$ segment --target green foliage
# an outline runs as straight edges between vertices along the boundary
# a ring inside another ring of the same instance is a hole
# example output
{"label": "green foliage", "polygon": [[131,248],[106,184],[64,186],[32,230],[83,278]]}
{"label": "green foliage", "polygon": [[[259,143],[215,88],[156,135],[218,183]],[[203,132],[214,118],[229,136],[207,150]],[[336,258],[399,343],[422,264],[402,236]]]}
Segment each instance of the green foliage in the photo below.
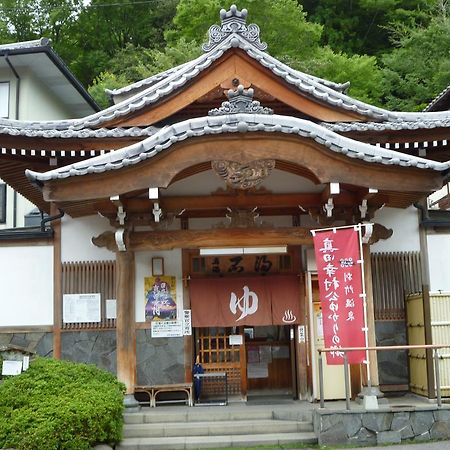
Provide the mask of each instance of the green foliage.
{"label": "green foliage", "polygon": [[294,0],[228,0],[224,1],[218,0],[180,0],[176,14],[173,20],[174,28],[165,33],[167,42],[171,45],[183,38],[187,41],[193,41],[199,44],[207,41],[207,30],[211,25],[219,22],[219,12],[221,8],[228,9],[232,4],[236,4],[239,9],[247,8],[249,12],[247,23],[255,23],[262,27],[261,39],[268,43],[268,51],[273,55],[282,55],[299,58],[304,58],[313,53],[318,45],[321,33],[322,27],[316,24],[307,22],[302,7]]}
{"label": "green foliage", "polygon": [[351,54],[362,54],[377,55],[391,48],[389,37],[389,28],[392,23],[398,23],[408,27],[418,24],[425,24],[429,22],[429,12],[435,0],[306,0],[302,2],[311,20],[324,25],[324,32],[322,36],[322,43],[329,46],[335,51]]}
{"label": "green foliage", "polygon": [[40,358],[32,362],[28,370],[19,376],[9,378],[0,385],[0,448],[12,447],[27,450],[87,450],[97,443],[105,442],[114,443],[121,439],[124,386],[116,380],[114,376],[93,366],[49,359]]}
{"label": "green foliage", "polygon": [[151,0],[144,2],[137,0],[116,0],[112,6],[110,0],[92,0],[81,12],[77,21],[77,26],[74,30],[73,37],[78,49],[71,68],[84,85],[89,85],[102,72],[107,71],[111,72],[109,65],[110,60],[121,50],[131,44],[136,48],[164,48],[163,32],[169,25],[175,13],[176,0]]}
{"label": "green foliage", "polygon": [[376,105],[380,105],[380,101],[383,82],[382,73],[377,64],[376,58],[374,57],[356,55],[350,56],[340,53],[335,53],[330,48],[326,47],[321,49],[316,53],[315,57],[303,62],[292,62],[292,66],[325,79],[340,83],[351,82],[348,94],[355,98],[368,103]]}
{"label": "green foliage", "polygon": [[200,46],[193,42],[187,42],[181,38],[174,46],[167,46],[164,50],[137,48],[133,45],[129,44],[110,59],[108,66],[108,71],[102,72],[88,89],[89,92],[102,108],[109,106],[109,99],[104,90],[107,89],[116,89],[146,78],[174,67],[188,61],[194,59],[201,54]]}
{"label": "green foliage", "polygon": [[402,110],[421,110],[441,91],[449,84],[450,76],[450,18],[445,16],[433,18],[429,26],[425,27],[416,27],[403,34],[400,38],[399,47],[384,55],[382,62],[384,66],[383,71],[384,80],[383,101],[388,108]]}

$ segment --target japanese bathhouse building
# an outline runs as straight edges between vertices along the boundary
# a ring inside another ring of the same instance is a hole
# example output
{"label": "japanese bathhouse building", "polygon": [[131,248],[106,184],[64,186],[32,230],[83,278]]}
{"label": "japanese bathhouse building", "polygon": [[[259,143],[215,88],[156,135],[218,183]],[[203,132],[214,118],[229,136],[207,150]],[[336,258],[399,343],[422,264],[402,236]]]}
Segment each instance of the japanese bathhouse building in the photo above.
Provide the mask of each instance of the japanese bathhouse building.
{"label": "japanese bathhouse building", "polygon": [[[1,121],[1,145],[0,176],[51,217],[42,232],[25,241],[18,237],[3,244],[0,250],[26,248],[27,258],[17,261],[11,251],[2,283],[8,283],[8,271],[23,273],[23,297],[1,301],[0,335],[4,342],[18,342],[41,353],[74,360],[92,362],[117,373],[131,395],[136,385],[190,382],[196,357],[207,371],[227,371],[230,394],[242,398],[258,393],[287,394],[300,399],[317,399],[317,346],[322,344],[321,316],[311,229],[372,223],[370,238],[363,246],[369,344],[382,343],[388,328],[395,341],[399,322],[404,327],[404,294],[421,290],[450,290],[442,265],[421,278],[427,257],[434,261],[450,243],[446,234],[433,241],[423,233],[421,210],[428,195],[445,185],[448,174],[450,112],[399,113],[357,101],[346,94],[346,86],[296,71],[270,56],[256,24],[247,24],[247,10],[220,11],[221,24],[212,26],[201,57],[111,93],[114,105],[82,119],[40,122]],[[408,365],[372,356],[370,367],[372,385],[408,384],[408,372],[402,382],[394,377]],[[328,386],[341,385],[336,392],[330,391],[327,398],[343,398],[342,367],[329,367],[324,375]],[[351,366],[352,393],[358,393],[366,377],[364,367]],[[50,249],[48,256],[38,259],[35,252],[44,247]]]}

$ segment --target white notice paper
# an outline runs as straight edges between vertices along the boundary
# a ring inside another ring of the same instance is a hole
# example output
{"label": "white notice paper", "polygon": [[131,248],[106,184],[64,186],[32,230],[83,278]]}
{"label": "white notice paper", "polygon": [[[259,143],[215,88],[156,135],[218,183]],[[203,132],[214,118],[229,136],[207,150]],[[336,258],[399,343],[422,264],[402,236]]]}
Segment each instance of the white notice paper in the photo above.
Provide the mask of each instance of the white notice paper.
{"label": "white notice paper", "polygon": [[28,355],[24,355],[23,358],[22,367],[24,372],[25,371],[29,368],[29,359],[30,359]]}
{"label": "white notice paper", "polygon": [[2,370],[2,375],[18,375],[21,373],[22,369],[22,361],[15,361],[5,360],[3,361]]}
{"label": "white notice paper", "polygon": [[153,320],[151,323],[151,334],[152,338],[171,337],[183,337],[183,321],[157,321]]}
{"label": "white notice paper", "polygon": [[183,335],[188,336],[192,335],[192,327],[191,310],[189,309],[187,310],[183,310]]}
{"label": "white notice paper", "polygon": [[243,339],[242,335],[229,335],[229,344],[232,345],[242,345],[243,343]]}
{"label": "white notice paper", "polygon": [[116,305],[116,299],[107,299],[105,305],[106,303],[106,318],[109,319],[115,319],[117,318]]}
{"label": "white notice paper", "polygon": [[63,294],[63,322],[66,323],[93,322],[100,322],[101,318],[101,310],[100,305],[101,293],[89,293],[85,294]]}

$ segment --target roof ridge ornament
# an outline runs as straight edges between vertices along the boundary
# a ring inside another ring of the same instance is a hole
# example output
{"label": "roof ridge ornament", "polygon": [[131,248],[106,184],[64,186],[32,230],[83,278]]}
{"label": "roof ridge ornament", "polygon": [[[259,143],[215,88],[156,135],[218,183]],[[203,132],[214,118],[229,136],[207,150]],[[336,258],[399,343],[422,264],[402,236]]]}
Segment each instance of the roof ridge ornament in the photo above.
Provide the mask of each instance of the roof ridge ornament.
{"label": "roof ridge ornament", "polygon": [[237,9],[236,5],[232,4],[229,11],[222,9],[220,10],[221,27],[215,24],[209,28],[209,39],[208,43],[202,45],[202,48],[206,53],[212,50],[230,35],[234,33],[241,36],[260,50],[265,51],[268,45],[260,40],[260,29],[258,25],[254,24],[247,25],[246,22],[248,12],[245,8],[240,11]]}
{"label": "roof ridge ornament", "polygon": [[209,116],[216,116],[220,115],[244,113],[257,114],[273,114],[273,110],[270,108],[261,106],[260,101],[253,100],[254,90],[253,88],[245,89],[243,85],[239,85],[235,91],[231,89],[226,92],[229,101],[223,101],[221,107],[212,109],[208,113]]}

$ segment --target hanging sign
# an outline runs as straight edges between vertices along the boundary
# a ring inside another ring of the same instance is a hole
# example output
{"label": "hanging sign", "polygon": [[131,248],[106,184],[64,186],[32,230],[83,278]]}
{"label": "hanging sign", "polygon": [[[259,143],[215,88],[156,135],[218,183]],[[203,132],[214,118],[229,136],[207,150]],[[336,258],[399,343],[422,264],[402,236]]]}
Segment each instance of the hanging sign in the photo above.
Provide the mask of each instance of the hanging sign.
{"label": "hanging sign", "polygon": [[[360,253],[359,232],[357,227],[350,227],[323,231],[316,230],[313,235],[319,283],[319,287],[325,343],[325,347],[337,350],[332,352],[327,352],[327,363],[331,365],[343,364],[344,353],[338,348],[349,347],[365,347],[366,343],[365,336],[364,302],[361,265],[362,261]],[[353,351],[348,353],[348,361],[352,364],[362,363],[365,359],[365,351]]]}
{"label": "hanging sign", "polygon": [[300,294],[298,277],[294,275],[275,275],[273,276],[255,277],[205,278],[191,279],[189,284],[192,313],[192,326],[197,327],[229,327],[249,325],[253,326],[274,325],[291,325],[300,323]]}

